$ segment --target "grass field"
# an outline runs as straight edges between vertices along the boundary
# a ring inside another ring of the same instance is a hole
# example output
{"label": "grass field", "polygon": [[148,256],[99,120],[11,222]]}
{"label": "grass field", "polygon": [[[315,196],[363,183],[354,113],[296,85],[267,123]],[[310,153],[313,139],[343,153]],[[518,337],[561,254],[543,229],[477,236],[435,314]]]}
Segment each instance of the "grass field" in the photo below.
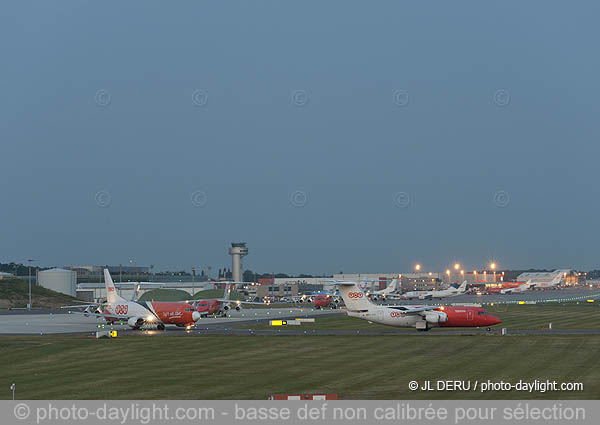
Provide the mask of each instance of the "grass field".
{"label": "grass field", "polygon": [[191,299],[191,294],[186,291],[177,289],[155,289],[146,292],[140,296],[139,301],[183,301]]}
{"label": "grass field", "polygon": [[[29,286],[27,282],[19,279],[4,279],[0,281],[0,308],[22,308],[26,307],[29,299]],[[72,304],[78,299],[68,295],[53,291],[38,285],[32,284],[32,308],[55,308],[67,304]]]}
{"label": "grass field", "polygon": [[[425,336],[255,336],[202,336],[156,337],[128,336],[101,341],[87,336],[0,336],[0,385],[6,388],[0,397],[9,397],[9,384],[16,382],[18,399],[265,399],[272,393],[336,392],[344,399],[491,399],[495,398],[597,399],[600,393],[600,337],[596,336]],[[410,392],[407,387],[409,381],[437,380],[441,379],[527,381],[551,379],[560,382],[583,382],[584,392],[521,393],[517,392]]]}
{"label": "grass field", "polygon": [[[504,328],[529,330],[548,329],[551,322],[553,330],[584,329],[588,330],[600,329],[600,305],[593,303],[565,303],[561,304],[544,304],[528,305],[504,304],[493,306],[487,306],[485,310],[504,321],[493,328],[497,329]],[[390,330],[394,328],[369,322],[361,319],[344,316],[321,318],[317,318],[315,323],[304,323],[299,327],[294,327],[290,329],[314,330],[378,330],[385,329]],[[239,325],[240,328],[263,329],[272,328],[266,322],[254,325]],[[432,332],[437,330],[433,327]]]}

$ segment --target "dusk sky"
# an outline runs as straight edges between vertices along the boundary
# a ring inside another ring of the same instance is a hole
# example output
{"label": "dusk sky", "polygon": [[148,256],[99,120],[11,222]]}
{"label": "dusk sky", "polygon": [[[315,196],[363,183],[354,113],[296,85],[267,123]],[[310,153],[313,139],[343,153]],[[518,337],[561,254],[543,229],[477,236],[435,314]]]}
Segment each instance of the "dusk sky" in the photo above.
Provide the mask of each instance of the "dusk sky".
{"label": "dusk sky", "polygon": [[456,260],[470,270],[497,261],[499,268],[599,268],[598,216],[600,209],[597,162],[600,153],[599,2],[361,1],[136,1],[72,2],[5,1],[0,16],[0,190],[0,262],[35,260],[38,266],[127,264],[130,258],[159,270],[232,266],[227,250],[232,241],[246,241],[250,251],[243,264],[254,271],[294,273],[407,272],[419,261],[425,270],[440,271]]}

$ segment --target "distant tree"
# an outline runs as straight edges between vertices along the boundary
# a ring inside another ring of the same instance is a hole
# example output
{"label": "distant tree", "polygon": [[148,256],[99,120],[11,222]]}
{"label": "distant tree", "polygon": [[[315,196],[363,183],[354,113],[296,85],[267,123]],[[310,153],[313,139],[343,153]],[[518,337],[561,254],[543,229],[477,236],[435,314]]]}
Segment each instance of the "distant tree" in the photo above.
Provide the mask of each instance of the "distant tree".
{"label": "distant tree", "polygon": [[250,282],[254,280],[255,274],[254,272],[248,269],[243,272],[243,280],[246,282]]}

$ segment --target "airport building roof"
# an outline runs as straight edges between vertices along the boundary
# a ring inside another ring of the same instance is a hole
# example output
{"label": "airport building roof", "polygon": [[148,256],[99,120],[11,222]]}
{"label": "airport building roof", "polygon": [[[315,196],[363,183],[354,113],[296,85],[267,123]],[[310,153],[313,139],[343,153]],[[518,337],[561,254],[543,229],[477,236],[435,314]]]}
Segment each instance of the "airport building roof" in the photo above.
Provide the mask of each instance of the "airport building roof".
{"label": "airport building roof", "polygon": [[564,275],[565,274],[569,274],[574,270],[570,269],[558,269],[551,272],[528,272],[520,274],[516,279],[518,281],[530,280],[543,279],[547,279],[552,278],[558,274]]}

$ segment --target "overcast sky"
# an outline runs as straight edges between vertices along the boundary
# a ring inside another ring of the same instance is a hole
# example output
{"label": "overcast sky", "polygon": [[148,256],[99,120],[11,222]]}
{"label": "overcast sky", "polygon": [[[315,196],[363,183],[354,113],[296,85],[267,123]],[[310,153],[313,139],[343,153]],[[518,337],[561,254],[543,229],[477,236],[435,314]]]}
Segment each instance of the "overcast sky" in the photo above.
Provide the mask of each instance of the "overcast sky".
{"label": "overcast sky", "polygon": [[311,273],[356,272],[406,272],[418,261],[428,270],[441,270],[457,259],[470,270],[495,260],[501,268],[540,267],[599,268],[598,216],[600,204],[598,181],[600,89],[599,2],[529,1],[486,2],[476,1],[216,1],[41,2],[20,0],[4,2],[0,16],[0,262],[34,260],[40,265],[125,264],[134,257],[138,265],[155,265],[155,269],[230,266],[229,242],[248,241],[247,268],[263,272]]}

